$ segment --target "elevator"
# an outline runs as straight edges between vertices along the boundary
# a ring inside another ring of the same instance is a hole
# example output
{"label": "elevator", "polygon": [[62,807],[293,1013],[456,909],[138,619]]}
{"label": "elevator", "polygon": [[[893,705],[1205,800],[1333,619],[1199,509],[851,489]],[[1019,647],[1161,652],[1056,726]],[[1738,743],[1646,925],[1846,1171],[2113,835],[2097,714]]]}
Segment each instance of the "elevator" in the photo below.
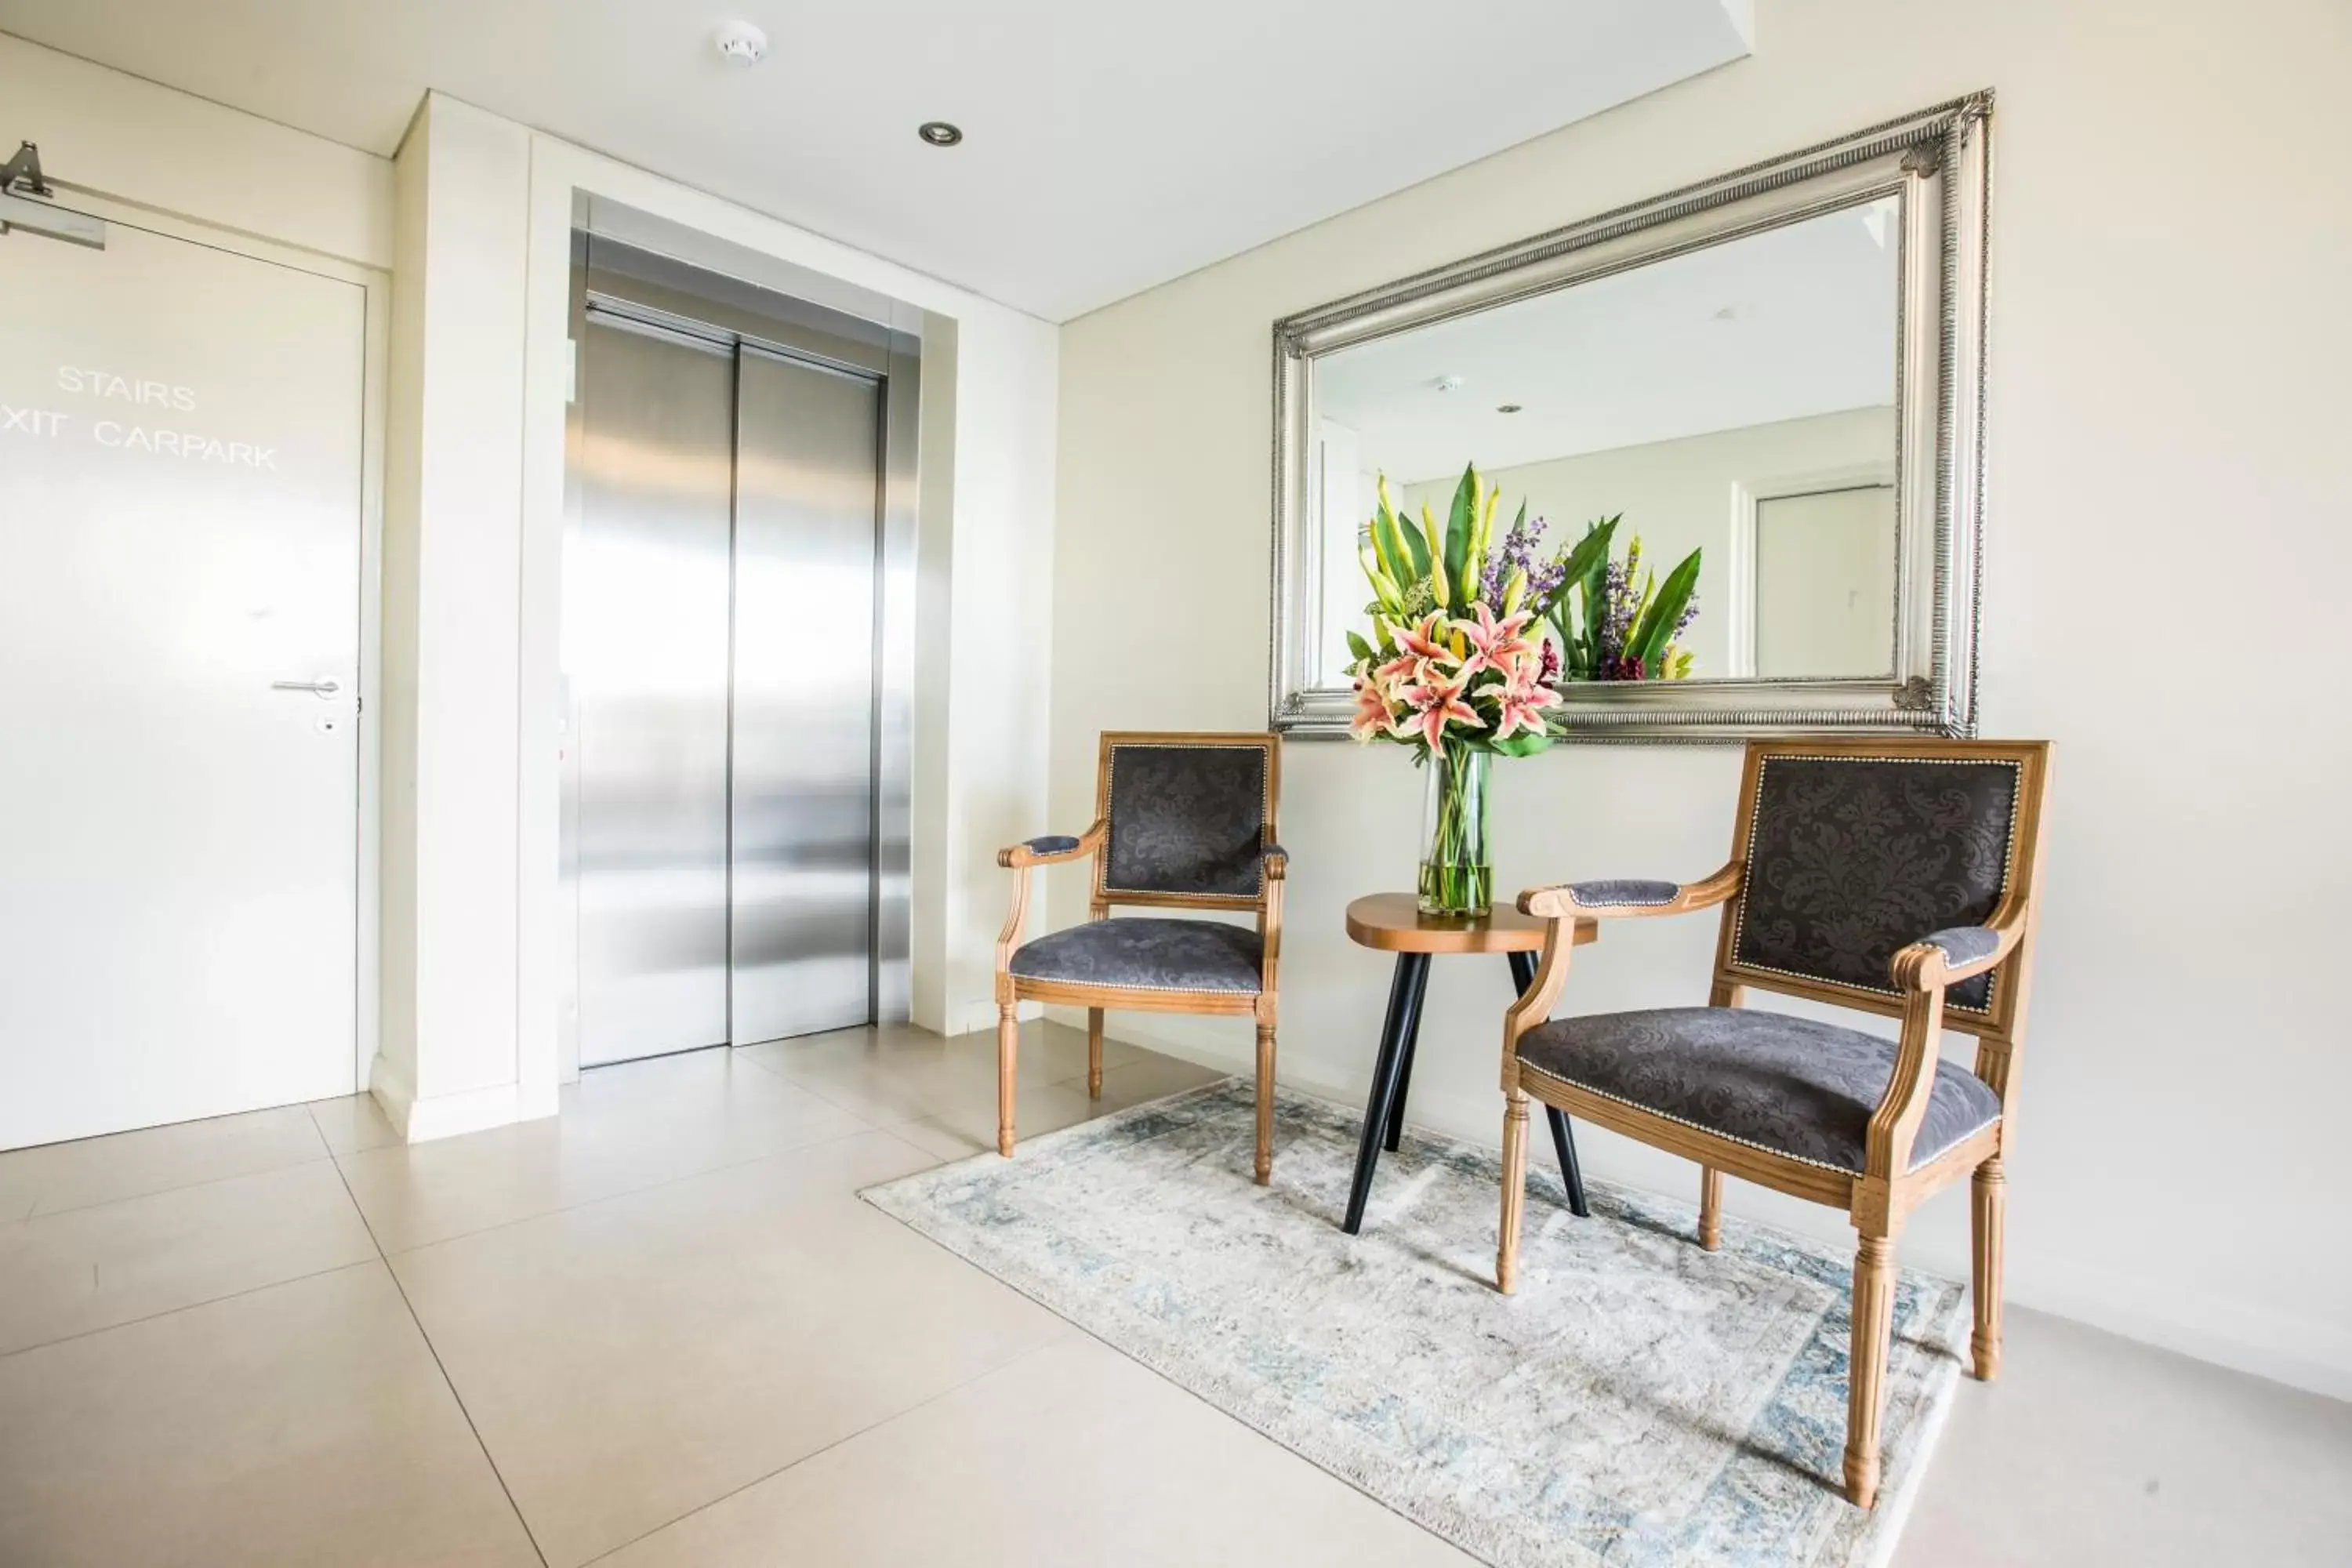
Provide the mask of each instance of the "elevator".
{"label": "elevator", "polygon": [[898,679],[910,582],[918,341],[908,333],[585,233],[575,240],[574,348],[562,653],[565,714],[562,864],[574,981],[565,1017],[581,1068],[723,1045],[742,1046],[904,1016],[906,1005],[906,682]]}

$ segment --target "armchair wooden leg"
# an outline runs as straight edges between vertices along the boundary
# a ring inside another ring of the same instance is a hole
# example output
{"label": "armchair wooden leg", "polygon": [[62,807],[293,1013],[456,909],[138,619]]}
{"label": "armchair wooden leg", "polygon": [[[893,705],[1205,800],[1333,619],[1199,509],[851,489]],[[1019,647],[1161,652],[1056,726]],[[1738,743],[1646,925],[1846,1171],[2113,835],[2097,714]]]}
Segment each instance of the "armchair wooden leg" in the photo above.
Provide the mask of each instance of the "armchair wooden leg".
{"label": "armchair wooden leg", "polygon": [[2002,1160],[1997,1155],[1979,1163],[1972,1179],[1972,1294],[1975,1323],[1971,1340],[1973,1372],[1978,1380],[1990,1382],[1998,1376],[2002,1347],[2002,1288],[2006,1179]]}
{"label": "armchair wooden leg", "polygon": [[1260,1023],[1256,1031],[1255,1139],[1255,1180],[1258,1185],[1269,1184],[1273,1160],[1276,1065],[1276,1028],[1272,1023]]}
{"label": "armchair wooden leg", "polygon": [[998,1029],[998,1149],[1001,1156],[1010,1158],[1015,1150],[1015,1095],[1019,1032],[1016,1003],[1001,1004]]}
{"label": "armchair wooden leg", "polygon": [[1520,1235],[1524,1205],[1526,1150],[1528,1117],[1528,1097],[1521,1090],[1507,1091],[1504,1134],[1501,1204],[1496,1281],[1501,1293],[1511,1294],[1516,1289]]}
{"label": "armchair wooden leg", "polygon": [[1895,1286],[1894,1242],[1891,1237],[1862,1235],[1853,1269],[1848,1437],[1843,1461],[1848,1500],[1864,1508],[1874,1507],[1881,1476],[1881,1421],[1884,1377],[1889,1352]]}
{"label": "armchair wooden leg", "polygon": [[1096,1007],[1088,1009],[1088,1093],[1091,1098],[1100,1099],[1103,1080],[1103,1042],[1104,1009]]}
{"label": "armchair wooden leg", "polygon": [[1715,1251],[1719,1247],[1721,1236],[1721,1205],[1723,1176],[1721,1172],[1710,1167],[1703,1167],[1698,1229],[1698,1242],[1705,1250]]}

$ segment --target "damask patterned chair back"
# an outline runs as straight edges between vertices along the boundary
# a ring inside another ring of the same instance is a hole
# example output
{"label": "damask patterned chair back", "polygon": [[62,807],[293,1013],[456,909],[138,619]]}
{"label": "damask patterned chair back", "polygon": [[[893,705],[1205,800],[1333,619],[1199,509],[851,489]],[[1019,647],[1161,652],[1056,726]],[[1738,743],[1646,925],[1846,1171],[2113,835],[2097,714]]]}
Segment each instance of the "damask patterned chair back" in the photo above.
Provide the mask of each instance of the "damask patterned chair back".
{"label": "damask patterned chair back", "polygon": [[1094,903],[1248,908],[1258,904],[1264,893],[1263,847],[1272,842],[1278,788],[1277,742],[1269,734],[1174,734],[1144,732],[1103,734],[1098,775],[1099,816],[1108,825],[1105,851],[1098,857]]}
{"label": "damask patterned chair back", "polygon": [[[1895,951],[1939,930],[1980,925],[2033,895],[2038,884],[2038,826],[2049,761],[2046,744],[1925,740],[1885,742],[1775,742],[1750,744],[1733,858],[1745,867],[1741,894],[1726,906],[1717,964],[1717,985],[1747,985],[1796,994],[1887,1015],[1903,1011],[1888,966]],[[1945,1000],[1948,1025],[1995,1038],[2007,1037],[2030,952],[2031,934],[1999,968],[1949,987]]]}

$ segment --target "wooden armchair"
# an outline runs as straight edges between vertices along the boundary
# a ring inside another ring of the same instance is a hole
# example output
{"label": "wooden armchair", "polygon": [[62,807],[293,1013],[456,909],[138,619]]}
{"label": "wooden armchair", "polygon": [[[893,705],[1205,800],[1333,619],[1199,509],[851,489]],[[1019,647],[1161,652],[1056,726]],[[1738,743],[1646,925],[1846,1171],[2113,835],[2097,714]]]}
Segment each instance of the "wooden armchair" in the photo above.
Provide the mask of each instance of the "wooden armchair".
{"label": "wooden armchair", "polygon": [[[1016,872],[1013,908],[997,942],[995,994],[999,1007],[999,1152],[1013,1154],[1019,1000],[1087,1007],[1090,1095],[1101,1092],[1103,1015],[1106,1009],[1252,1015],[1256,1024],[1256,1182],[1267,1184],[1271,1172],[1277,967],[1286,856],[1275,838],[1279,786],[1279,743],[1271,734],[1106,733],[1101,736],[1096,822],[1081,836],[1034,838],[1000,852],[999,863]],[[1089,856],[1095,860],[1089,921],[1023,942],[1032,867]],[[1217,921],[1175,918],[1107,919],[1112,905],[1255,912],[1255,929]]]}
{"label": "wooden armchair", "polygon": [[[1535,984],[1506,1016],[1502,1058],[1506,1124],[1497,1285],[1515,1289],[1530,1098],[1702,1164],[1699,1244],[1717,1246],[1724,1173],[1847,1210],[1857,1231],[1845,1490],[1856,1505],[1874,1505],[1881,1474],[1879,1424],[1894,1299],[1895,1241],[1908,1213],[1931,1194],[1972,1173],[1973,1373],[1987,1381],[1998,1373],[2006,1154],[2028,996],[2042,863],[2048,743],[1927,741],[1754,742],[1748,746],[1730,863],[1701,882],[1590,881],[1528,891],[1518,907],[1550,922]],[[1676,915],[1723,906],[1709,1005],[1550,1019],[1570,970],[1574,921]],[[1901,1019],[1900,1040],[1739,1005],[1751,985]],[[1973,1072],[1940,1060],[1945,1025],[1977,1037]]]}

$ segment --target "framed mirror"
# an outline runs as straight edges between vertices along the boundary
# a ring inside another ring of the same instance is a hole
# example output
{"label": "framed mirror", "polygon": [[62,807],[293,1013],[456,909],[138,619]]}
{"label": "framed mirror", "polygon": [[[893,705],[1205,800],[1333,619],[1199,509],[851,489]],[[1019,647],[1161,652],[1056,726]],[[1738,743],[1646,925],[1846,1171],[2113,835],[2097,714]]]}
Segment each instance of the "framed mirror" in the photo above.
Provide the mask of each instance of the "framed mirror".
{"label": "framed mirror", "polygon": [[[1983,93],[1294,315],[1275,324],[1273,725],[1296,736],[1345,735],[1353,711],[1351,637],[1373,634],[1376,514],[1443,536],[1457,491],[1499,496],[1500,520],[1482,531],[1497,584],[1524,566],[1557,667],[1569,738],[1713,740],[1801,731],[1972,733],[1975,721],[1990,93]],[[1551,589],[1558,569],[1599,524],[1610,537],[1582,551],[1578,582]]]}

